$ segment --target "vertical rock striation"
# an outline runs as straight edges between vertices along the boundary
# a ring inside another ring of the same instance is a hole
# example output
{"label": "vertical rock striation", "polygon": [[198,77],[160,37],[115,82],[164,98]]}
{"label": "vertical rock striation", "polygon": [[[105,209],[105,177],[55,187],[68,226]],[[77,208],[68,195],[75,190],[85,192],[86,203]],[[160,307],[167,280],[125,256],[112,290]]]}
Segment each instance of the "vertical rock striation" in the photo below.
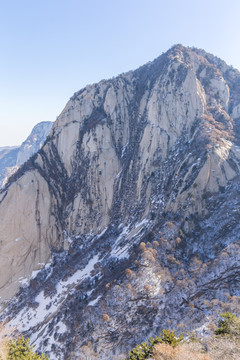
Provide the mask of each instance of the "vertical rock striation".
{"label": "vertical rock striation", "polygon": [[[15,295],[24,279],[30,280],[33,271],[43,268],[29,286],[21,289],[18,296],[18,306],[13,299],[5,310],[4,315],[12,317],[13,324],[25,323],[24,331],[44,350],[61,359],[72,351],[71,359],[77,358],[83,349],[84,341],[91,340],[102,359],[111,359],[136,341],[140,341],[152,331],[159,330],[169,322],[175,326],[183,318],[192,319],[192,326],[201,323],[210,312],[204,301],[214,301],[218,305],[240,291],[237,280],[239,267],[234,261],[239,253],[238,241],[239,221],[239,194],[240,140],[239,136],[240,106],[240,73],[217,58],[201,50],[186,48],[178,44],[158,58],[136,70],[85,88],[74,94],[54,124],[45,144],[38,153],[20,168],[0,195],[1,273],[7,265],[10,271],[0,278],[0,294],[3,300],[8,300]],[[30,304],[27,309],[24,300],[27,296]],[[37,321],[38,307],[43,310]],[[43,267],[52,259],[51,267]],[[49,336],[56,339],[51,343]]]}

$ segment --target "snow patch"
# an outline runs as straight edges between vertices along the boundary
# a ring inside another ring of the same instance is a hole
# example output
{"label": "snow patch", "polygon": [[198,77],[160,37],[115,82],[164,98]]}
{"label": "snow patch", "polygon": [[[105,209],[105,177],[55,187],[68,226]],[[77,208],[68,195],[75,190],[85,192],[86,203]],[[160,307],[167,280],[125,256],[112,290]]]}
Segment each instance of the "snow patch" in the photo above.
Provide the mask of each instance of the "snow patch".
{"label": "snow patch", "polygon": [[97,239],[103,236],[105,232],[106,232],[108,228],[107,227],[105,228],[104,229],[101,233],[96,236],[96,240]]}
{"label": "snow patch", "polygon": [[123,146],[121,157],[123,157],[127,147],[129,143],[128,141],[124,147]]}
{"label": "snow patch", "polygon": [[57,324],[57,333],[60,334],[64,334],[68,330],[66,325],[61,321]]}
{"label": "snow patch", "polygon": [[94,265],[99,261],[99,256],[95,255],[89,262],[85,268],[77,271],[71,276],[67,280],[63,280],[58,283],[56,288],[56,292],[53,296],[49,296],[45,297],[43,290],[36,296],[34,303],[38,303],[38,307],[30,308],[27,312],[26,308],[23,308],[16,317],[12,319],[9,325],[16,327],[20,330],[26,331],[44,321],[48,318],[53,316],[55,312],[57,312],[62,303],[66,299],[69,294],[69,288],[73,285],[82,281],[87,277],[89,277],[91,272],[94,268]]}
{"label": "snow patch", "polygon": [[88,306],[95,306],[95,303],[96,305],[98,301],[101,297],[101,296],[100,294],[97,298],[89,302]]}
{"label": "snow patch", "polygon": [[[134,228],[130,231],[130,225],[127,226],[123,228],[121,233],[116,240],[115,244],[112,251],[111,252],[111,256],[120,259],[126,258],[128,256],[128,252],[130,245],[129,241],[125,241],[128,239],[131,239],[131,244],[135,241],[142,230],[143,227],[150,223],[148,219],[145,218],[140,222],[136,224]],[[118,228],[121,228],[122,224],[120,224]]]}
{"label": "snow patch", "polygon": [[21,285],[21,286],[25,286],[24,287],[29,285],[29,279],[27,278],[20,277],[18,281]]}
{"label": "snow patch", "polygon": [[149,222],[149,220],[145,219],[142,220],[142,221],[136,224],[135,223],[135,228],[137,228],[141,227]]}

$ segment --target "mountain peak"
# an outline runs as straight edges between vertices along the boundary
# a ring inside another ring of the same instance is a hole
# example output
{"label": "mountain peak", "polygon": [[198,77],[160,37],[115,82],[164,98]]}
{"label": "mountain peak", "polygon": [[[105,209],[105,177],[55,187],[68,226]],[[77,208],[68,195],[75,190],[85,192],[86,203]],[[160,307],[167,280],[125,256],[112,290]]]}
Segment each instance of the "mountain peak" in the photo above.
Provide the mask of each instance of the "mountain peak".
{"label": "mountain peak", "polygon": [[158,333],[162,328],[175,327],[181,323],[185,330],[199,329],[215,312],[223,311],[227,306],[238,307],[234,299],[239,293],[239,267],[236,261],[239,257],[238,235],[240,230],[239,207],[240,138],[239,133],[240,107],[240,76],[238,72],[201,50],[175,45],[166,53],[138,69],[87,87],[74,94],[54,124],[45,144],[31,160],[22,167],[6,188],[0,193],[1,275],[1,298],[9,303],[1,316],[33,339],[43,353],[49,353],[51,359],[65,359],[70,352],[74,359],[82,356],[85,344],[90,340],[101,359],[112,359],[146,338],[153,332]]}

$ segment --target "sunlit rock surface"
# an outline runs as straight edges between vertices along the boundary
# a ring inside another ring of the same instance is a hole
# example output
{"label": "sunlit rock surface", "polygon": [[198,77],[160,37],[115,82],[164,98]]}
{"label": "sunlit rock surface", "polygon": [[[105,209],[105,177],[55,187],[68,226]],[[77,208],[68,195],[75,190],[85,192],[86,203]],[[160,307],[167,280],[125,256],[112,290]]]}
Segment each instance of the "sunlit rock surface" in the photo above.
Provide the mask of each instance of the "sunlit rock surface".
{"label": "sunlit rock surface", "polygon": [[74,94],[55,123],[43,148],[15,173],[7,187],[1,192],[0,217],[1,263],[0,294],[2,298],[2,318],[31,338],[40,350],[49,353],[51,359],[78,359],[85,352],[96,353],[98,359],[117,359],[135,344],[165,328],[195,329],[210,321],[214,311],[238,309],[240,293],[239,251],[240,215],[239,176],[240,158],[240,73],[217,58],[201,50],[186,48],[178,44],[158,58],[136,70],[85,88]]}

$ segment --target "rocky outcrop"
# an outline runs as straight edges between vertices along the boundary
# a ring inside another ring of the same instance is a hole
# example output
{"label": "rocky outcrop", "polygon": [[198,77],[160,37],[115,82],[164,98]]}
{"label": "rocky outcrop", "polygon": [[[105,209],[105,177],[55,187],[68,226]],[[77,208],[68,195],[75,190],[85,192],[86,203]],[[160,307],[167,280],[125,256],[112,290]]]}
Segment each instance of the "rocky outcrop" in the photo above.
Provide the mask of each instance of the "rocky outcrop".
{"label": "rocky outcrop", "polygon": [[14,174],[23,163],[25,162],[40,149],[46,139],[46,138],[49,133],[53,123],[51,122],[41,122],[34,127],[31,133],[27,139],[20,145],[22,146],[8,147],[0,148],[0,187],[3,187],[7,182],[10,176]]}
{"label": "rocky outcrop", "polygon": [[[45,145],[13,177],[1,194],[0,214],[1,258],[2,269],[8,266],[9,273],[0,277],[1,299],[8,301],[21,288],[16,298],[11,301],[3,312],[3,318],[10,317],[11,324],[20,328],[45,352],[49,352],[53,359],[79,358],[89,340],[101,359],[112,359],[160,328],[179,325],[184,317],[192,321],[183,327],[195,327],[205,322],[216,309],[237,305],[234,296],[239,294],[239,242],[239,194],[240,140],[238,135],[240,98],[240,73],[213,56],[197,49],[191,49],[178,45],[150,63],[116,78],[89,86],[74,94],[53,126]],[[38,274],[32,272],[43,268]]]}

